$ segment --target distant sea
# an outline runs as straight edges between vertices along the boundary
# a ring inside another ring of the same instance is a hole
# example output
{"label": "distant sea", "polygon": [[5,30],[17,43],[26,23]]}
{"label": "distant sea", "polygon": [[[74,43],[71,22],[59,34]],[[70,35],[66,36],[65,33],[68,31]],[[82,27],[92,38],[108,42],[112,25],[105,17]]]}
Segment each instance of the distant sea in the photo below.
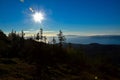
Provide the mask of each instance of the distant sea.
{"label": "distant sea", "polygon": [[78,36],[80,37],[74,36],[76,37],[72,36],[70,37],[69,35],[67,38],[67,42],[69,42],[79,44],[88,44],[93,43],[106,44],[115,44],[120,45],[120,36]]}

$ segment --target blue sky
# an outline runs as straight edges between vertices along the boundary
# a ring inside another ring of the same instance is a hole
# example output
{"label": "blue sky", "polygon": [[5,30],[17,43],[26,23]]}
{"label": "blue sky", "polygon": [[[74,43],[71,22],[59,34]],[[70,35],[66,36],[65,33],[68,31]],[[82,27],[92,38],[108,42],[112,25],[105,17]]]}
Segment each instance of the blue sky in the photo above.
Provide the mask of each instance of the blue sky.
{"label": "blue sky", "polygon": [[[24,2],[22,2],[19,0],[0,0],[0,29],[1,29],[7,33],[11,31],[13,29],[17,31],[23,30],[30,35],[37,32],[41,26],[44,30],[46,35],[53,36],[51,35],[56,35],[60,29],[67,35],[120,35],[120,0],[24,0]],[[31,7],[38,11],[43,11],[45,14],[45,19],[41,24],[39,23],[34,22],[32,15],[33,13],[28,9]]]}

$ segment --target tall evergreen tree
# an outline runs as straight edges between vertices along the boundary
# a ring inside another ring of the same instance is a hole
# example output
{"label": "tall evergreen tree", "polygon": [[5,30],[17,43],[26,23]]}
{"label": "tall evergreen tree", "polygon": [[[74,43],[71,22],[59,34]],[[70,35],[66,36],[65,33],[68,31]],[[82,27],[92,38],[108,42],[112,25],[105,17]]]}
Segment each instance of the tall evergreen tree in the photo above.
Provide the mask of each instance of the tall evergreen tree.
{"label": "tall evergreen tree", "polygon": [[37,33],[36,38],[36,40],[39,40],[39,33]]}
{"label": "tall evergreen tree", "polygon": [[21,32],[21,38],[24,39],[25,34],[23,30]]}
{"label": "tall evergreen tree", "polygon": [[47,40],[47,37],[46,36],[43,37],[44,39],[45,44]]}
{"label": "tall evergreen tree", "polygon": [[39,33],[40,37],[41,42],[43,39],[43,30],[44,29],[40,28],[40,35]]}
{"label": "tall evergreen tree", "polygon": [[54,36],[52,40],[53,44],[56,44],[56,40]]}
{"label": "tall evergreen tree", "polygon": [[63,33],[60,29],[58,36],[59,43],[62,48],[62,45],[65,41],[66,40],[64,35],[63,34]]}

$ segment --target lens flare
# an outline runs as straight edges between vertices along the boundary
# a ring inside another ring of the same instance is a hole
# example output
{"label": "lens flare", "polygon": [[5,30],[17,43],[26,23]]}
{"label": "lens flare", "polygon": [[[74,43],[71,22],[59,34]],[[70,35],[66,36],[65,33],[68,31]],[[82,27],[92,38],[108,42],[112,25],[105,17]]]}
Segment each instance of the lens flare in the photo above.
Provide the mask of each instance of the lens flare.
{"label": "lens flare", "polygon": [[28,9],[32,12],[34,12],[33,8],[31,7]]}

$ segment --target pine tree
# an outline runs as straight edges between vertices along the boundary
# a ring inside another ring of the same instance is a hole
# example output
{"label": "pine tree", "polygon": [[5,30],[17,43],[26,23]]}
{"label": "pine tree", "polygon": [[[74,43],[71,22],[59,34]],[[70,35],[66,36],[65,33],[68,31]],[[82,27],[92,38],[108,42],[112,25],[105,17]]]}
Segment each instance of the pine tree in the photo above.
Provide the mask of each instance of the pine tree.
{"label": "pine tree", "polygon": [[46,36],[43,37],[44,39],[45,44],[47,40],[47,37]]}
{"label": "pine tree", "polygon": [[62,45],[65,41],[66,40],[64,35],[63,34],[63,33],[60,29],[58,36],[59,43],[62,48]]}
{"label": "pine tree", "polygon": [[55,43],[56,45],[56,39],[53,37],[52,41],[54,45]]}
{"label": "pine tree", "polygon": [[15,41],[17,36],[16,31],[15,32],[12,28],[12,32],[8,34],[8,38],[12,41]]}
{"label": "pine tree", "polygon": [[23,30],[21,32],[21,38],[24,39],[25,34]]}
{"label": "pine tree", "polygon": [[36,40],[39,40],[39,33],[37,33],[36,38]]}
{"label": "pine tree", "polygon": [[40,32],[40,39],[42,42],[43,38],[43,29],[41,27]]}

